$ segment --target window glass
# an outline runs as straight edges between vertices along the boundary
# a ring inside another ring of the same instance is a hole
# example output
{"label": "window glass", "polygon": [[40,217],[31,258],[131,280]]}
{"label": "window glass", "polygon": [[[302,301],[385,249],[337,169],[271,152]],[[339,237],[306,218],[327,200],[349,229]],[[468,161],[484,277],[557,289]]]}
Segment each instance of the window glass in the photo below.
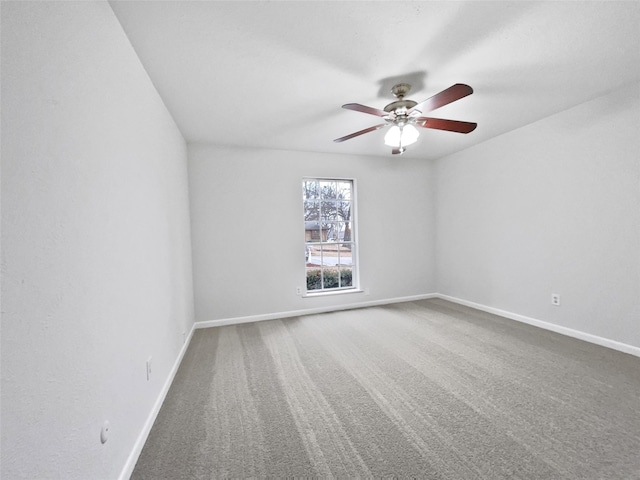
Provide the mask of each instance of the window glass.
{"label": "window glass", "polygon": [[306,286],[307,292],[318,292],[354,288],[356,271],[355,253],[356,247],[353,217],[354,211],[354,186],[352,180],[338,179],[303,179],[303,196],[305,240],[305,258]]}

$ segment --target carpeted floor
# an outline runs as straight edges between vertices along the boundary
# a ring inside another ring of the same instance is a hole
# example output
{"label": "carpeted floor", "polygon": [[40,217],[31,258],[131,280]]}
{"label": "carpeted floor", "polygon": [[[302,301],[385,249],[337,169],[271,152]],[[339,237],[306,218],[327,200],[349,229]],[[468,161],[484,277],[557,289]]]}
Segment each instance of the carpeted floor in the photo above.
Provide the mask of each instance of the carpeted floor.
{"label": "carpeted floor", "polygon": [[440,300],[420,301],[288,319],[197,330],[133,473],[132,479],[183,479],[269,477],[412,477],[432,479],[640,479],[640,358],[635,357]]}

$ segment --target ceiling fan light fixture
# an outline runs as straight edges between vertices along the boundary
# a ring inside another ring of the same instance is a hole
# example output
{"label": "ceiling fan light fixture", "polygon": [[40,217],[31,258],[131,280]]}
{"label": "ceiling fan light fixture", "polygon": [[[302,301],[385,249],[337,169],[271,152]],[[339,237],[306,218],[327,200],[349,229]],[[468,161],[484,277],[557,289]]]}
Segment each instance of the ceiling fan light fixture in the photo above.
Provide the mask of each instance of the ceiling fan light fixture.
{"label": "ceiling fan light fixture", "polygon": [[385,144],[389,146],[398,148],[413,144],[417,141],[419,134],[418,130],[412,125],[408,124],[403,126],[393,125],[384,137]]}
{"label": "ceiling fan light fixture", "polygon": [[403,127],[401,137],[401,142],[402,146],[410,145],[414,143],[418,140],[419,134],[418,130],[412,125],[408,124]]}
{"label": "ceiling fan light fixture", "polygon": [[389,130],[386,134],[384,138],[385,144],[392,147],[399,147],[400,143],[401,131],[398,126],[394,125]]}

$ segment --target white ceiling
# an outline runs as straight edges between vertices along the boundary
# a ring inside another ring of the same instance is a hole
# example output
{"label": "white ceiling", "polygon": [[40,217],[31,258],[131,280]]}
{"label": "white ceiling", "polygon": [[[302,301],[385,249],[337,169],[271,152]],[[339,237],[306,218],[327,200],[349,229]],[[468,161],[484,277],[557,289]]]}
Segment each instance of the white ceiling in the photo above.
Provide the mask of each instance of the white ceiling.
{"label": "white ceiling", "polygon": [[359,103],[381,109],[394,99],[388,90],[401,80],[415,86],[407,97],[419,102],[456,83],[467,83],[475,94],[432,112],[428,116],[478,122],[478,128],[468,135],[423,129],[418,143],[408,147],[405,156],[416,158],[439,158],[543,118],[640,79],[640,2],[587,1],[539,2],[511,1],[431,1],[427,2],[371,1],[297,1],[110,1],[112,6],[140,59],[187,141],[275,149],[389,156],[390,148],[383,145],[383,129],[338,144],[331,140],[380,123],[381,118],[340,108],[344,103]]}

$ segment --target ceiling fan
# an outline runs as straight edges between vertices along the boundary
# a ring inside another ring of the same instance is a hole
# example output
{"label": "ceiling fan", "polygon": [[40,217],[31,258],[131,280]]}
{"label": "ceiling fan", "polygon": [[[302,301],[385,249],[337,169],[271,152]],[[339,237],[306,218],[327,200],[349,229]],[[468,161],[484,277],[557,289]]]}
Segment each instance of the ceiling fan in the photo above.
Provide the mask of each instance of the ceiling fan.
{"label": "ceiling fan", "polygon": [[409,84],[401,83],[393,86],[391,92],[398,99],[386,106],[381,110],[356,103],[344,104],[343,108],[382,117],[386,122],[345,136],[334,140],[334,142],[342,142],[358,136],[390,126],[391,127],[385,136],[385,144],[392,146],[392,154],[402,154],[406,149],[405,147],[417,141],[419,133],[415,126],[461,133],[469,133],[477,127],[477,123],[426,117],[421,115],[463,98],[473,93],[473,89],[465,84],[456,84],[420,103],[404,98],[411,88]]}

